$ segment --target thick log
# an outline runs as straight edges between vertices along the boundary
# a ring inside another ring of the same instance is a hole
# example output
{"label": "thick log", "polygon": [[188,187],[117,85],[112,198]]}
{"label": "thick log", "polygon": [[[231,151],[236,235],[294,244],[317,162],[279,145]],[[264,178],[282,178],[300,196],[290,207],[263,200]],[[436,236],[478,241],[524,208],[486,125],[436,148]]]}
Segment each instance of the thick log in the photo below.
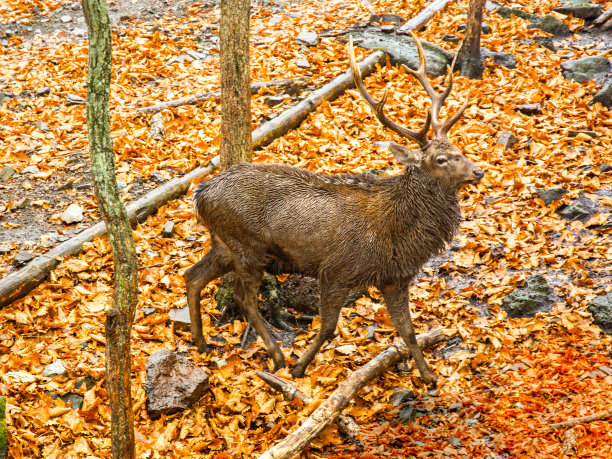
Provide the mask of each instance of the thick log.
{"label": "thick log", "polygon": [[551,424],[550,428],[558,428],[573,427],[580,424],[606,419],[612,417],[612,409],[597,413],[587,416],[575,418],[565,421]]}
{"label": "thick log", "polygon": [[[181,98],[169,101],[162,102],[151,106],[137,108],[137,112],[143,114],[156,113],[165,109],[177,107],[184,105],[191,105],[214,98],[220,98],[220,90],[215,90]],[[255,94],[264,88],[275,87],[279,88],[288,87],[301,87],[306,85],[310,81],[309,77],[300,77],[292,79],[283,79],[252,83],[250,87],[251,94]]]}
{"label": "thick log", "polygon": [[408,35],[411,31],[416,30],[421,27],[431,19],[435,13],[445,7],[448,2],[453,0],[435,0],[424,8],[418,15],[412,18],[405,23],[399,28],[396,31],[397,34],[403,34]]}
{"label": "thick log", "polygon": [[[343,382],[338,387],[327,400],[322,403],[299,428],[269,450],[259,456],[259,459],[288,459],[298,454],[318,435],[331,423],[335,421],[342,411],[358,391],[378,377],[392,365],[404,358],[410,357],[410,351],[403,341],[396,345],[392,345],[364,366],[354,372]],[[441,342],[445,341],[452,332],[438,328],[417,336],[418,345],[422,348],[430,348]]]}

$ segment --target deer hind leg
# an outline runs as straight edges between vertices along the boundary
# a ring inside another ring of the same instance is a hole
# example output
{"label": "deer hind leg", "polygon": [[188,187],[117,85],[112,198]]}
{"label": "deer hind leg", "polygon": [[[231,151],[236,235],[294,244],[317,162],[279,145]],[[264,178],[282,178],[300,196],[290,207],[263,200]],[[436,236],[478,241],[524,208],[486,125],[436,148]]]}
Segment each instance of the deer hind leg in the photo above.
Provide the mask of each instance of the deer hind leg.
{"label": "deer hind leg", "polygon": [[263,272],[263,267],[252,267],[248,269],[241,267],[237,267],[236,272],[237,281],[234,299],[240,307],[247,318],[248,321],[255,329],[264,342],[273,360],[275,370],[286,367],[284,357],[278,343],[274,340],[259,313],[258,308],[258,299],[257,295],[262,280]]}
{"label": "deer hind leg", "polygon": [[431,371],[417,342],[414,327],[411,319],[409,301],[409,294],[408,287],[386,286],[382,291],[387,307],[390,316],[400,335],[406,344],[417,367],[424,383],[428,385],[436,383],[437,379],[436,375]]}
{"label": "deer hind leg", "polygon": [[298,378],[303,377],[305,370],[314,358],[316,354],[324,343],[333,337],[337,324],[341,308],[344,304],[349,293],[349,289],[339,288],[331,290],[325,285],[321,285],[321,295],[319,308],[321,327],[316,337],[307,350],[298,360],[291,372],[292,376]]}
{"label": "deer hind leg", "polygon": [[231,254],[225,246],[212,235],[212,244],[210,249],[202,259],[187,269],[184,273],[186,288],[187,300],[189,308],[192,338],[200,352],[207,352],[211,350],[205,341],[202,330],[202,320],[200,308],[200,296],[201,292],[208,283],[215,279],[220,277],[234,269]]}

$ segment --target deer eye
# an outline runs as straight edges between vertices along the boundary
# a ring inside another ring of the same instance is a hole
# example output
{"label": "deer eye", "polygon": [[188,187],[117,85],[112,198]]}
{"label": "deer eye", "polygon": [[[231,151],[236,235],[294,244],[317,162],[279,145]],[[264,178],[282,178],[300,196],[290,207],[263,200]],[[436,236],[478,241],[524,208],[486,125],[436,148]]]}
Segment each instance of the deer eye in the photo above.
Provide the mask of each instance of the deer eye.
{"label": "deer eye", "polygon": [[441,157],[436,158],[436,163],[441,166],[447,163],[447,158],[443,156],[439,156]]}

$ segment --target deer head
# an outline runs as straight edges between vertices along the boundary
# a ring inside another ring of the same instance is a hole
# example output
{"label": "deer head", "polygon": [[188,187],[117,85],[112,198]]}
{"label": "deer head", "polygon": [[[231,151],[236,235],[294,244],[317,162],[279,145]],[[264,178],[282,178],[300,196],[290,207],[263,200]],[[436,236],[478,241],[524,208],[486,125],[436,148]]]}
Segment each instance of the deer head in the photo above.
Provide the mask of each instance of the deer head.
{"label": "deer head", "polygon": [[[440,121],[439,116],[442,105],[451,92],[453,81],[453,72],[456,56],[451,65],[447,67],[447,73],[448,85],[442,94],[438,94],[433,88],[426,74],[426,66],[425,55],[420,42],[415,34],[411,31],[411,35],[417,47],[419,58],[419,69],[415,71],[405,66],[405,70],[415,77],[423,87],[431,100],[431,106],[427,113],[424,125],[419,131],[413,131],[399,125],[391,120],[384,114],[383,109],[388,97],[388,87],[385,91],[381,100],[377,102],[370,96],[365,88],[360,72],[355,59],[352,41],[352,37],[349,38],[348,50],[350,64],[355,84],[361,95],[372,109],[378,119],[383,125],[405,138],[412,140],[419,145],[420,149],[410,149],[394,142],[390,143],[390,149],[399,163],[409,166],[416,166],[427,172],[446,190],[451,193],[456,193],[466,184],[476,184],[484,177],[484,172],[471,161],[463,155],[457,147],[451,143],[447,136],[451,128],[460,118],[468,105],[468,97],[458,111],[445,121]],[[433,133],[432,139],[428,139],[428,131],[431,126]]]}

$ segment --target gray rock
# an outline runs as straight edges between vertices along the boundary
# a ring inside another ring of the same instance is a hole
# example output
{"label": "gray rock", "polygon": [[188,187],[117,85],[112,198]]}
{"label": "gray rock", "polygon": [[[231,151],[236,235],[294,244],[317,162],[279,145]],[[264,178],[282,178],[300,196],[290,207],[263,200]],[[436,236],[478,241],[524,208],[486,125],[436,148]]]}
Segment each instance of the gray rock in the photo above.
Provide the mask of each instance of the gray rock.
{"label": "gray rock", "polygon": [[460,42],[460,38],[450,34],[446,34],[441,37],[442,40],[450,43],[457,44]]}
{"label": "gray rock", "polygon": [[518,104],[514,106],[514,110],[518,111],[527,115],[532,115],[541,114],[541,111],[542,107],[540,103],[533,103],[531,104]]}
{"label": "gray rock", "polygon": [[78,105],[85,104],[87,101],[83,98],[77,95],[72,94],[68,94],[66,98],[66,101],[67,105]]}
{"label": "gray rock", "polygon": [[0,255],[5,255],[11,252],[12,250],[11,248],[3,246],[0,246]]}
{"label": "gray rock", "polygon": [[503,145],[505,149],[510,149],[513,145],[517,143],[518,140],[511,132],[507,131],[502,131],[499,136],[496,143],[499,144]]}
{"label": "gray rock", "polygon": [[295,39],[296,43],[301,44],[307,46],[316,46],[319,42],[319,37],[317,33],[313,32],[301,32]]}
{"label": "gray rock", "polygon": [[570,34],[570,29],[566,24],[559,20],[551,14],[548,14],[543,16],[539,15],[535,15],[531,16],[530,20],[530,24],[528,25],[528,29],[539,29],[545,32],[550,33],[556,36],[566,36]]}
{"label": "gray rock", "polygon": [[24,197],[20,199],[19,199],[16,204],[15,207],[17,209],[22,209],[27,207],[32,203],[32,199],[28,197]]}
{"label": "gray rock", "polygon": [[73,21],[73,18],[69,15],[64,15],[60,17],[61,22],[66,23],[68,23]]}
{"label": "gray rock", "polygon": [[510,18],[511,16],[515,16],[523,19],[530,20],[532,17],[532,15],[518,8],[514,8],[510,7],[500,6],[494,11],[499,15],[504,18]]}
{"label": "gray rock", "polygon": [[580,196],[577,200],[570,204],[559,209],[556,213],[563,219],[571,221],[579,220],[585,222],[598,212],[597,206],[594,202],[583,196]]}
{"label": "gray rock", "polygon": [[380,23],[384,23],[403,24],[406,20],[401,16],[394,14],[374,14],[370,17],[369,22],[371,24]]}
{"label": "gray rock", "polygon": [[189,310],[188,306],[184,306],[186,307],[180,308],[172,309],[168,312],[170,320],[173,322],[175,327],[180,329],[189,330],[190,328],[190,319]]}
{"label": "gray rock", "polygon": [[601,172],[608,172],[612,170],[612,165],[608,164],[602,164],[597,166]]}
{"label": "gray rock", "polygon": [[88,390],[92,388],[95,384],[95,382],[91,377],[87,376],[85,377],[80,379],[76,381],[74,388],[77,390],[84,385],[85,385],[86,389]]}
{"label": "gray rock", "polygon": [[151,419],[158,419],[163,413],[168,415],[182,411],[192,406],[203,394],[208,388],[209,375],[206,371],[197,367],[186,358],[168,350],[163,350],[153,354],[147,359],[146,368],[145,392],[148,396],[146,403],[147,411]]}
{"label": "gray rock", "polygon": [[415,398],[414,390],[397,390],[390,396],[389,403],[394,406],[401,406],[409,400]]}
{"label": "gray rock", "polygon": [[391,33],[395,31],[396,27],[396,26],[390,24],[387,24],[383,25],[379,28],[382,33],[390,34]]}
{"label": "gray rock", "polygon": [[462,442],[460,438],[453,436],[447,438],[448,443],[452,445],[453,447],[458,448],[462,447]]}
{"label": "gray rock", "polygon": [[67,371],[63,364],[62,360],[57,360],[51,364],[47,365],[43,371],[43,377],[63,376],[67,376]]}
{"label": "gray rock", "polygon": [[547,206],[556,201],[562,198],[567,192],[564,188],[558,187],[554,188],[537,190],[537,195],[538,193],[539,198],[543,200],[546,206]]}
{"label": "gray rock", "polygon": [[33,123],[36,128],[45,133],[49,131],[49,126],[47,122],[40,120]]}
{"label": "gray rock", "polygon": [[162,236],[167,238],[171,237],[174,233],[174,222],[170,221],[167,221],[164,225],[162,231]]}
{"label": "gray rock", "polygon": [[555,51],[555,47],[554,44],[553,39],[552,37],[542,36],[537,36],[532,39],[541,46],[546,48],[552,51]]}
{"label": "gray rock", "polygon": [[24,168],[21,173],[24,174],[35,174],[40,172],[40,169],[35,165],[29,165]]}
{"label": "gray rock", "polygon": [[612,335],[612,292],[598,297],[592,300],[588,305],[588,311],[593,315],[593,322],[601,328],[605,332]]}
{"label": "gray rock", "polygon": [[158,312],[156,308],[148,307],[142,309],[144,317],[148,317],[153,315],[157,313]]}
{"label": "gray rock", "polygon": [[549,311],[553,301],[551,297],[552,289],[548,284],[545,278],[540,275],[533,275],[526,278],[525,286],[517,288],[511,292],[503,299],[502,308],[507,312],[509,317],[515,318],[520,317],[530,317],[534,316],[536,312],[547,310]]}
{"label": "gray rock", "polygon": [[5,182],[10,178],[16,173],[15,169],[11,166],[5,166],[0,172],[0,182]]}
{"label": "gray rock", "polygon": [[276,106],[280,104],[284,101],[284,97],[282,96],[275,96],[269,95],[271,96],[266,96],[264,99],[264,103],[269,106],[272,107]]}
{"label": "gray rock", "polygon": [[553,11],[567,15],[572,14],[574,17],[584,19],[595,19],[602,13],[602,9],[600,5],[593,4],[587,1],[581,0],[566,0],[562,2],[561,6],[554,8]]}
{"label": "gray rock", "polygon": [[500,52],[496,52],[492,51],[485,47],[481,47],[481,58],[484,62],[485,59],[490,57],[493,58],[495,64],[503,66],[507,68],[513,69],[517,67],[517,62],[515,57],[510,53]]}
{"label": "gray rock", "polygon": [[83,213],[83,209],[79,205],[75,204],[70,204],[66,210],[61,214],[60,218],[64,223],[68,224],[80,222],[84,219]]}
{"label": "gray rock", "polygon": [[486,1],[485,4],[485,10],[489,12],[494,12],[503,6],[499,3],[495,1]]}
{"label": "gray rock", "polygon": [[[419,61],[417,48],[413,41],[410,37],[400,36],[389,36],[384,34],[371,31],[363,31],[358,34],[360,41],[357,46],[369,49],[381,49],[387,53],[390,57],[392,62],[397,65],[403,64],[412,69],[417,69]],[[421,40],[426,59],[426,69],[428,74],[435,77],[446,74],[446,67],[451,64],[453,58],[453,54],[437,46],[425,41]]]}
{"label": "gray rock", "polygon": [[46,87],[38,88],[40,89],[36,90],[35,95],[36,97],[40,97],[49,94],[51,90],[50,87],[44,86]]}
{"label": "gray rock", "polygon": [[83,406],[84,398],[83,396],[73,393],[70,393],[60,396],[60,400],[61,399],[66,403],[70,403],[72,410],[81,410]]}
{"label": "gray rock", "polygon": [[583,134],[589,136],[593,138],[597,138],[598,137],[598,133],[594,131],[590,130],[570,130],[572,129],[568,130],[568,136],[571,137],[575,137],[580,134]]}
{"label": "gray rock", "polygon": [[567,79],[574,80],[580,82],[594,80],[597,74],[603,73],[607,71],[609,66],[609,62],[607,58],[603,56],[587,56],[576,60],[562,62],[561,65],[563,76]]}
{"label": "gray rock", "polygon": [[307,69],[311,67],[311,66],[308,60],[306,59],[297,59],[296,61],[295,59],[295,63],[298,68]]}
{"label": "gray rock", "polygon": [[492,30],[490,25],[486,22],[483,21],[481,25],[481,29],[483,34],[487,34],[491,33]]}
{"label": "gray rock", "polygon": [[17,266],[19,267],[24,265],[31,261],[33,257],[30,253],[23,251],[18,252],[13,259],[13,263]]}
{"label": "gray rock", "polygon": [[598,92],[594,95],[592,101],[589,103],[591,104],[599,102],[605,107],[609,108],[612,107],[612,84],[607,84]]}

